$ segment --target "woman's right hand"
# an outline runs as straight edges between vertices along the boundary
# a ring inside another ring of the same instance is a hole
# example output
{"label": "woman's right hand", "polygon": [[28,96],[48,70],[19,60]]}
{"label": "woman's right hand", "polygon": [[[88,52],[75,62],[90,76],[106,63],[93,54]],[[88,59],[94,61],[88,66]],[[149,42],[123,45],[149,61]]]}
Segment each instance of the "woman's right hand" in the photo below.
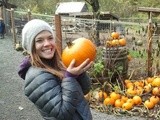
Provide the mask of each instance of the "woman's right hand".
{"label": "woman's right hand", "polygon": [[76,59],[73,59],[67,69],[68,72],[74,75],[79,75],[86,71],[90,68],[93,63],[93,61],[90,62],[89,58],[87,59],[83,62],[83,63],[76,67],[74,66],[76,61],[74,60]]}

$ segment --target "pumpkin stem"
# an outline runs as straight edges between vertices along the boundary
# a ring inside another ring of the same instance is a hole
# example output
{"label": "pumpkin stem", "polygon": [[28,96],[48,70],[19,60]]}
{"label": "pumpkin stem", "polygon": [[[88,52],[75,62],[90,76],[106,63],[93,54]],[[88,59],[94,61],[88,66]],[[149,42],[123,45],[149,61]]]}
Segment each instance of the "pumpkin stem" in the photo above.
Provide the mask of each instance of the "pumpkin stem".
{"label": "pumpkin stem", "polygon": [[70,41],[69,41],[65,43],[68,45],[66,46],[70,47],[74,44]]}

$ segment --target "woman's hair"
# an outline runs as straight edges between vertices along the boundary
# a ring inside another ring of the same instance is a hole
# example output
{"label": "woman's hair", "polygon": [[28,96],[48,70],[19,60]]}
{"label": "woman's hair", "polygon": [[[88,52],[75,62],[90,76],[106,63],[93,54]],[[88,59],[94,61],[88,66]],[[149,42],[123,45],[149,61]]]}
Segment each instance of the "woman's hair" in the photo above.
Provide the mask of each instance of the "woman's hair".
{"label": "woman's hair", "polygon": [[59,78],[63,78],[64,76],[65,67],[64,66],[62,62],[61,63],[61,58],[59,53],[58,52],[57,48],[56,47],[54,55],[51,61],[52,66],[43,61],[36,52],[35,45],[35,41],[32,47],[33,47],[31,54],[30,53],[31,59],[31,63],[33,66],[42,68],[51,73],[59,77]]}

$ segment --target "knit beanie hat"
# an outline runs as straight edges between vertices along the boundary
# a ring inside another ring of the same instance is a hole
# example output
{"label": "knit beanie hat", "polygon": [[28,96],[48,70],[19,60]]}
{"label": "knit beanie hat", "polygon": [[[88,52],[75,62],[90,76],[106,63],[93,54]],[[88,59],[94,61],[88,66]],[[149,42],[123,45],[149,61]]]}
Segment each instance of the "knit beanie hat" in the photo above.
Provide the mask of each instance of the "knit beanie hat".
{"label": "knit beanie hat", "polygon": [[53,35],[53,31],[50,25],[46,22],[42,20],[38,19],[34,19],[25,24],[24,28],[22,30],[22,47],[29,53],[33,52],[32,51],[34,40],[37,35],[41,32],[45,30],[46,30],[52,33]]}

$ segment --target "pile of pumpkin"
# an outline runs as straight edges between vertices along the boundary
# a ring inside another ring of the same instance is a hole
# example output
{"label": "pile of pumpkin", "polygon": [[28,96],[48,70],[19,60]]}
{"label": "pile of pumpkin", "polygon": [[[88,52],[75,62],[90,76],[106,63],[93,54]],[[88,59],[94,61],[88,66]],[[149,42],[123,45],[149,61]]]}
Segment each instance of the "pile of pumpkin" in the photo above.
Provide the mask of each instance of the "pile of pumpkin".
{"label": "pile of pumpkin", "polygon": [[[88,101],[92,104],[95,104],[95,102],[97,102],[96,105],[97,105],[97,103],[104,107],[111,106],[115,109],[120,109],[123,111],[132,111],[136,107],[145,109],[149,111],[154,110],[152,109],[156,108],[160,106],[160,77],[156,76],[157,77],[150,77],[143,80],[125,80],[124,83],[125,89],[122,91],[119,90],[107,92],[103,90],[91,91],[87,97],[87,98],[91,100]],[[158,113],[160,113],[160,109],[158,108]],[[101,111],[104,112],[106,111]]]}
{"label": "pile of pumpkin", "polygon": [[117,32],[113,32],[112,31],[111,36],[110,38],[106,40],[106,47],[116,47],[120,46],[118,47],[126,46],[126,42],[127,43],[125,38],[123,36],[123,38],[119,36],[121,35]]}

